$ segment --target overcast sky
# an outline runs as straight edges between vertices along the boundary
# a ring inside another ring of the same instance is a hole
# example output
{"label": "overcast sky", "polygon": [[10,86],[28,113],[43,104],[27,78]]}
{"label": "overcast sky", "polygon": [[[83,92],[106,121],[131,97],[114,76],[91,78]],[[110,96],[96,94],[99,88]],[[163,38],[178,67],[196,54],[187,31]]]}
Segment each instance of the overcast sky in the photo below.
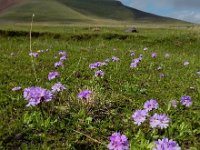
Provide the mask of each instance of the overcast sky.
{"label": "overcast sky", "polygon": [[200,23],[200,0],[119,0],[126,5],[130,6],[137,9],[152,13],[157,14],[162,16],[166,16],[175,18],[192,22],[199,23]]}

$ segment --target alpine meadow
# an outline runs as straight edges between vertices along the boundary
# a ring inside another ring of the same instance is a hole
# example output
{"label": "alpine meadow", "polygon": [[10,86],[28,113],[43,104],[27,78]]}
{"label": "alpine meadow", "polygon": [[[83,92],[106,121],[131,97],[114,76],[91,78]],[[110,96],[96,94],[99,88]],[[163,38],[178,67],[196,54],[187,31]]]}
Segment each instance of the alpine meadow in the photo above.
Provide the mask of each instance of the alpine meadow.
{"label": "alpine meadow", "polygon": [[199,150],[200,143],[200,25],[176,19],[151,14],[123,5],[120,1],[110,0],[15,0],[0,0],[0,119],[0,149],[39,150],[49,150],[53,149],[60,150],[146,150]]}

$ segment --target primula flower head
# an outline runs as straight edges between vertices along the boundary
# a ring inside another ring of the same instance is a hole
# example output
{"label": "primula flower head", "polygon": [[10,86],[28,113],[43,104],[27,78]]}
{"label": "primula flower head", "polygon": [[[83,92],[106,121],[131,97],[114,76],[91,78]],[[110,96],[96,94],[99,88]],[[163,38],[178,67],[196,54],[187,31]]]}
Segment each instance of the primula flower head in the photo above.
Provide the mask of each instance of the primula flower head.
{"label": "primula flower head", "polygon": [[152,99],[150,100],[145,102],[144,107],[145,110],[150,111],[154,109],[157,109],[159,105],[157,101]]}
{"label": "primula flower head", "polygon": [[57,83],[55,83],[52,87],[52,92],[54,93],[55,92],[59,92],[66,89],[64,85],[63,85],[59,82]]}
{"label": "primula flower head", "polygon": [[169,117],[165,114],[159,114],[155,113],[151,118],[150,116],[150,125],[152,128],[156,128],[157,127],[161,129],[166,128],[169,126],[169,121],[170,121]]}
{"label": "primula flower head", "polygon": [[181,150],[180,146],[176,143],[177,142],[172,140],[172,139],[169,140],[168,138],[164,138],[162,139],[158,139],[158,141],[155,141],[155,147],[151,150]]}
{"label": "primula flower head", "polygon": [[118,57],[114,56],[112,56],[112,61],[115,62],[120,60]]}
{"label": "primula flower head", "polygon": [[107,147],[108,147],[109,150],[129,150],[129,144],[128,140],[126,136],[122,134],[121,136],[121,134],[116,132],[117,133],[113,133],[109,138],[110,142]]}
{"label": "primula flower head", "polygon": [[129,55],[134,56],[135,56],[135,53],[133,52]]}
{"label": "primula flower head", "polygon": [[33,53],[29,53],[29,56],[38,57],[39,54],[36,52],[31,52]]}
{"label": "primula flower head", "polygon": [[151,54],[152,59],[153,58],[157,57],[157,52],[156,54],[155,52]]}
{"label": "primula flower head", "polygon": [[142,124],[140,123],[143,123],[146,119],[147,115],[148,117],[148,112],[145,110],[137,110],[133,113],[132,117],[134,121],[134,125],[135,124],[139,126]]}
{"label": "primula flower head", "polygon": [[63,56],[67,56],[67,53],[65,51],[61,51],[60,50],[59,55]]}
{"label": "primula flower head", "polygon": [[191,96],[182,96],[181,101],[182,105],[186,105],[184,106],[188,107],[192,105],[192,100]]}
{"label": "primula flower head", "polygon": [[78,94],[78,98],[83,99],[89,99],[91,97],[92,91],[88,90],[84,90],[82,91]]}
{"label": "primula flower head", "polygon": [[107,65],[105,62],[95,62],[97,63],[93,63],[88,66],[92,69],[98,68],[102,66]]}
{"label": "primula flower head", "polygon": [[105,76],[103,75],[105,74],[104,71],[100,70],[97,70],[95,73],[95,77]]}
{"label": "primula flower head", "polygon": [[61,75],[57,72],[49,72],[48,76],[48,80],[52,80],[53,79],[60,76]]}
{"label": "primula flower head", "polygon": [[63,62],[61,61],[57,62],[54,64],[55,69],[56,68],[62,66],[64,66]]}
{"label": "primula flower head", "polygon": [[12,87],[12,91],[18,91],[22,89],[22,87],[18,86],[13,88]]}
{"label": "primula flower head", "polygon": [[28,87],[30,88],[25,88],[24,91],[23,96],[24,94],[24,99],[29,101],[29,103],[25,106],[29,107],[27,106],[35,106],[44,101],[45,102],[51,101],[53,97],[53,93],[52,95],[51,91],[44,89],[40,87]]}
{"label": "primula flower head", "polygon": [[66,56],[62,56],[61,58],[60,56],[60,61],[63,61],[67,59],[67,57]]}
{"label": "primula flower head", "polygon": [[145,50],[145,51],[149,49],[146,47],[142,49]]}

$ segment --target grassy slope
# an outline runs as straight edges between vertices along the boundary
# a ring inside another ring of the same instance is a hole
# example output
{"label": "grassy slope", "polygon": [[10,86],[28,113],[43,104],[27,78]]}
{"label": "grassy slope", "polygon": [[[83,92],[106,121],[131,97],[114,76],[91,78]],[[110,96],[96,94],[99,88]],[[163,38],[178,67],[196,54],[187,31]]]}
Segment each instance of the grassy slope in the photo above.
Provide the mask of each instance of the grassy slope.
{"label": "grassy slope", "polygon": [[36,22],[45,21],[49,22],[53,21],[62,22],[67,22],[86,21],[91,21],[91,18],[85,16],[78,12],[77,12],[70,8],[64,5],[63,5],[56,1],[52,0],[46,1],[36,0],[32,1],[31,0],[24,2],[16,6],[15,6],[1,15],[1,19],[5,19],[19,21],[23,21],[25,22],[30,21],[32,14],[34,13],[36,17],[35,16],[35,20]]}
{"label": "grassy slope", "polygon": [[77,0],[58,0],[66,5],[71,7],[78,11],[83,13],[83,14],[96,16],[104,18],[108,18],[117,20],[134,21],[141,21],[154,22],[152,21],[161,22],[159,21],[168,22],[180,22],[177,20],[165,17],[162,17],[148,13],[146,13],[142,11],[128,7],[124,6],[121,2],[112,0],[83,0],[85,1]]}
{"label": "grassy slope", "polygon": [[[200,53],[199,48],[199,35],[196,31],[167,29],[139,29],[139,34],[124,34],[124,28],[103,28],[100,32],[95,33],[89,28],[71,28],[69,27],[56,37],[48,35],[39,37],[32,37],[32,49],[35,51],[39,49],[51,49],[47,52],[41,53],[38,58],[34,58],[37,75],[39,80],[37,83],[33,75],[29,51],[29,40],[27,36],[20,36],[16,35],[0,37],[0,58],[1,62],[0,66],[1,70],[0,75],[0,130],[0,149],[43,149],[82,149],[92,150],[94,149],[103,150],[107,148],[102,144],[109,144],[107,137],[116,131],[126,134],[128,138],[133,150],[146,149],[150,143],[160,138],[169,136],[171,139],[176,140],[183,149],[189,149],[190,146],[195,150],[199,149],[200,118],[199,114],[200,96],[200,78],[195,72],[200,71],[199,64],[199,57]],[[21,86],[24,88],[35,85],[50,89],[55,82],[60,82],[66,85],[67,89],[54,100],[43,105],[43,116],[39,107],[26,108],[27,101],[23,97],[22,91],[12,93],[11,89],[16,86]],[[148,120],[139,127],[134,125],[131,115],[137,109],[142,109],[144,102],[150,99],[157,99],[161,108],[153,112],[166,113],[171,117],[171,122],[168,130],[152,130],[149,126]],[[102,61],[113,56],[120,57],[120,62],[112,62],[101,69],[105,71],[105,76],[101,79],[94,78],[94,70],[89,69],[89,64],[98,61]],[[86,88],[93,90],[95,98],[93,106],[88,106],[81,103],[82,101],[77,99],[77,95],[79,91]],[[178,108],[170,108],[169,101],[175,99],[179,100],[182,95],[192,95],[193,103],[190,108],[183,107],[179,103]],[[68,55],[68,59],[65,63],[65,67],[56,69],[54,67],[54,62],[58,61],[59,57],[55,58],[61,49],[67,51]],[[135,52],[136,57],[143,53],[143,59],[138,68],[130,69],[131,56],[130,52]],[[56,70],[61,73],[61,78],[50,81],[47,80],[48,72]],[[151,58],[151,52],[155,52],[159,55],[155,59]],[[160,80],[159,73],[164,73],[165,77]],[[187,66],[183,65],[184,60],[191,63]],[[163,57],[167,53],[171,54],[169,58]],[[158,71],[157,66],[162,66],[162,70]],[[88,137],[99,140],[100,144]],[[148,51],[143,50],[144,47],[149,47]],[[114,48],[118,49],[115,51],[111,50]]]}
{"label": "grassy slope", "polygon": [[[172,22],[177,22],[182,23],[178,21],[173,19],[165,18],[147,13],[131,8],[125,6],[121,3],[117,1],[111,0],[83,0],[85,1],[79,0],[51,0],[47,1],[43,0],[36,0],[32,1],[28,0],[26,1],[21,1],[19,4],[9,8],[0,14],[0,18],[1,22],[6,21],[25,22],[29,22],[33,12],[36,15],[35,20],[37,22],[49,22],[72,23],[79,22],[86,23],[94,23],[98,24],[99,23],[103,24],[111,20],[119,21],[138,22],[144,21],[147,22],[169,22],[174,23]],[[119,24],[119,22],[113,22],[113,24]]]}

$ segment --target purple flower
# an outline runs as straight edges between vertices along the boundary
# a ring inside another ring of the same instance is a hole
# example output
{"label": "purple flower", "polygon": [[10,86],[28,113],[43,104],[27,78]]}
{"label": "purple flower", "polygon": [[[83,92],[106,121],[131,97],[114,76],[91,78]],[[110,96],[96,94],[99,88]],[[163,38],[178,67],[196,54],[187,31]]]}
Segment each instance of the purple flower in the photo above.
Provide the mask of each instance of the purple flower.
{"label": "purple flower", "polygon": [[135,56],[135,53],[133,52],[129,55],[134,56]]}
{"label": "purple flower", "polygon": [[78,98],[83,99],[89,99],[91,97],[92,91],[88,90],[84,90],[82,91],[78,94]]}
{"label": "purple flower", "polygon": [[88,66],[92,69],[98,68],[102,66],[107,65],[105,62],[95,62],[97,63],[93,63]]}
{"label": "purple flower", "polygon": [[158,141],[155,141],[155,147],[151,150],[181,150],[180,146],[176,143],[177,142],[172,140],[172,139],[169,140],[168,138],[164,138],[162,139],[158,139]]}
{"label": "purple flower", "polygon": [[145,110],[150,111],[154,109],[157,109],[159,105],[158,104],[156,100],[151,99],[151,100],[145,102],[144,107]]}
{"label": "purple flower", "polygon": [[198,71],[197,74],[200,75],[200,71]]}
{"label": "purple flower", "polygon": [[118,57],[112,56],[112,61],[115,62],[120,60]]}
{"label": "purple flower", "polygon": [[23,88],[19,86],[17,87],[12,88],[12,91],[18,91],[22,89]]}
{"label": "purple flower", "polygon": [[130,68],[136,68],[141,60],[142,57],[137,58],[133,59],[130,65]]}
{"label": "purple flower", "polygon": [[155,52],[151,54],[152,59],[153,58],[157,57],[157,52],[156,54]]}
{"label": "purple flower", "polygon": [[142,50],[146,50],[145,51],[149,49],[146,47]]}
{"label": "purple flower", "polygon": [[31,52],[33,53],[29,53],[29,56],[38,57],[39,54],[36,52]]}
{"label": "purple flower", "polygon": [[67,59],[67,57],[66,56],[62,56],[61,58],[60,56],[60,61],[63,61]]}
{"label": "purple flower", "polygon": [[59,61],[60,62],[56,62],[54,65],[55,69],[56,68],[60,66],[64,66],[63,62]]}
{"label": "purple flower", "polygon": [[138,64],[136,63],[131,63],[130,66],[130,68],[136,68]]}
{"label": "purple flower", "polygon": [[134,125],[135,124],[139,126],[142,124],[140,123],[143,123],[148,115],[148,112],[145,110],[137,110],[133,113],[132,117],[134,121]]}
{"label": "purple flower", "polygon": [[172,107],[176,108],[177,106],[177,101],[175,100],[173,100],[170,102]]}
{"label": "purple flower", "polygon": [[60,50],[59,55],[63,56],[67,56],[67,53],[65,51],[61,51]]}
{"label": "purple flower", "polygon": [[64,85],[63,85],[59,82],[57,83],[55,83],[52,87],[52,92],[54,93],[55,92],[59,92],[66,89]]}
{"label": "purple flower", "polygon": [[191,96],[182,96],[181,101],[182,105],[186,105],[184,106],[188,107],[192,105],[192,101]]}
{"label": "purple flower", "polygon": [[105,73],[103,73],[105,72],[101,70],[97,70],[95,73],[95,77],[104,76]]}
{"label": "purple flower", "polygon": [[190,62],[186,61],[184,62],[184,66],[186,66],[190,64],[188,63]]}
{"label": "purple flower", "polygon": [[109,150],[129,150],[129,144],[128,140],[126,136],[122,134],[122,135],[119,133],[113,133],[109,138],[110,142],[107,147],[108,147]]}
{"label": "purple flower", "polygon": [[152,128],[156,128],[157,127],[163,129],[163,128],[167,128],[169,125],[169,121],[170,121],[169,117],[165,114],[159,114],[155,113],[151,118],[150,116],[150,125]]}
{"label": "purple flower", "polygon": [[53,79],[60,76],[61,75],[57,72],[49,72],[48,76],[48,80],[52,80]]}
{"label": "purple flower", "polygon": [[29,107],[27,106],[35,106],[44,101],[45,102],[51,101],[53,97],[53,93],[52,95],[51,91],[44,89],[40,87],[28,87],[30,88],[25,88],[24,91],[23,95],[24,95],[25,100],[27,100],[30,102],[25,106]]}

